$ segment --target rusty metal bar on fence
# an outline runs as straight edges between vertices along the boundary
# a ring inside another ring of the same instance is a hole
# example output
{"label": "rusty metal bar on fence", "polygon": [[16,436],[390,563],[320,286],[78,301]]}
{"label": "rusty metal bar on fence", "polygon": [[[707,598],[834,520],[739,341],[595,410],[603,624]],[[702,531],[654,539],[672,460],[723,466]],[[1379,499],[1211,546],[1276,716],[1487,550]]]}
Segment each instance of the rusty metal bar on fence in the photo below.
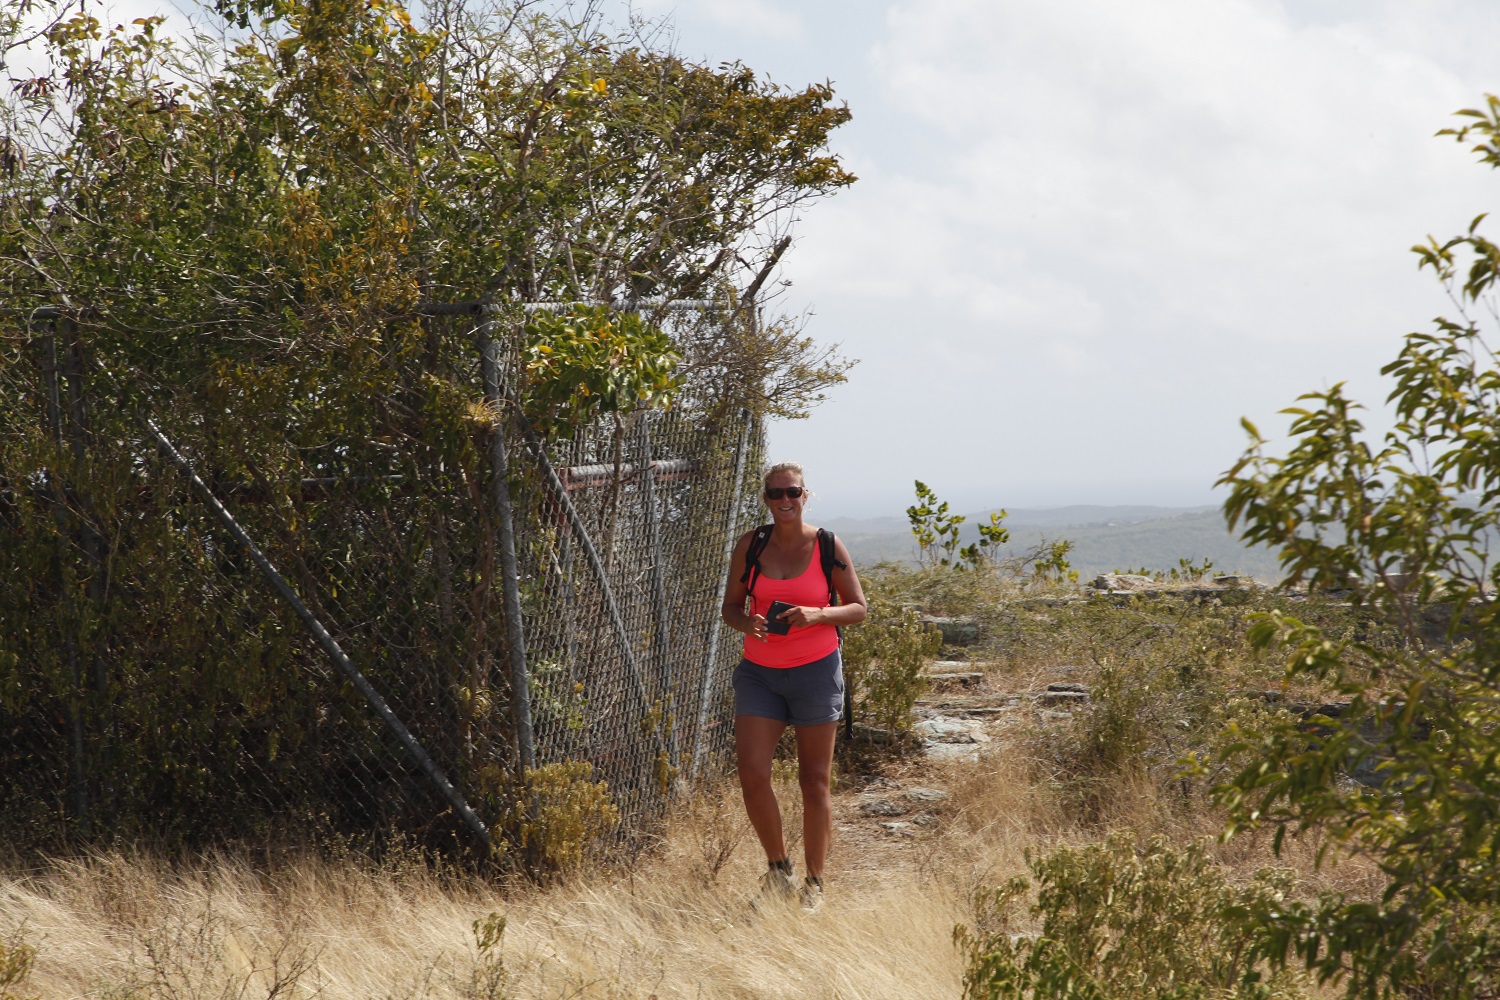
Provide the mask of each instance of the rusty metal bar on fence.
{"label": "rusty metal bar on fence", "polygon": [[613,482],[617,475],[622,482],[638,475],[648,475],[656,481],[667,481],[687,478],[700,471],[701,463],[691,459],[673,459],[656,462],[647,460],[636,464],[625,464],[618,467],[612,464],[594,464],[566,467],[558,470],[559,479],[569,491],[592,486],[602,482]]}
{"label": "rusty metal bar on fence", "polygon": [[[739,492],[742,488],[745,462],[752,422],[749,411],[740,411],[744,422],[736,451],[734,474],[731,484],[731,500],[728,506],[724,531],[725,545],[720,565],[721,571],[713,607],[721,607],[726,595],[728,574],[736,543],[735,530],[739,505]],[[706,741],[704,736],[708,723],[709,704],[714,684],[720,638],[723,626],[716,614],[711,620],[707,638],[707,648],[698,701],[698,713],[693,754],[689,777],[695,781],[700,775]]]}
{"label": "rusty metal bar on fence", "polygon": [[491,846],[490,834],[484,823],[421,745],[342,649],[334,638],[195,471],[187,458],[180,453],[152,419],[141,420],[146,431],[166,457],[188,477],[214,515],[234,537],[281,596],[295,611],[335,665],[357,688],[370,706],[401,743],[449,804],[487,849]]}
{"label": "rusty metal bar on fence", "polygon": [[[499,526],[500,553],[503,601],[511,669],[512,702],[520,777],[524,780],[526,771],[535,767],[535,755],[529,674],[519,588],[519,572],[517,564],[512,500],[509,489],[509,465],[503,421],[497,420],[494,426],[490,450],[492,486],[491,496]],[[503,399],[498,341],[493,336],[494,320],[487,317],[482,325],[480,335],[481,366],[485,401],[498,411]]]}

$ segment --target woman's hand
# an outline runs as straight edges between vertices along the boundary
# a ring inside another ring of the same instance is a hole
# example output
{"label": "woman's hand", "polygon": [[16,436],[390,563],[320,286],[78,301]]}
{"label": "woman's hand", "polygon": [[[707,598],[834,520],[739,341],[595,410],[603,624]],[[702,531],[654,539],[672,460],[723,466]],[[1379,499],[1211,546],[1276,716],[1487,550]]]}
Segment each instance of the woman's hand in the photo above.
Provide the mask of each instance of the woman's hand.
{"label": "woman's hand", "polygon": [[747,616],[750,626],[745,632],[749,636],[763,642],[765,641],[768,633],[767,624],[767,620],[763,615],[757,614]]}
{"label": "woman's hand", "polygon": [[788,624],[795,628],[802,628],[817,624],[823,620],[826,609],[817,607],[794,606],[778,615],[778,620]]}

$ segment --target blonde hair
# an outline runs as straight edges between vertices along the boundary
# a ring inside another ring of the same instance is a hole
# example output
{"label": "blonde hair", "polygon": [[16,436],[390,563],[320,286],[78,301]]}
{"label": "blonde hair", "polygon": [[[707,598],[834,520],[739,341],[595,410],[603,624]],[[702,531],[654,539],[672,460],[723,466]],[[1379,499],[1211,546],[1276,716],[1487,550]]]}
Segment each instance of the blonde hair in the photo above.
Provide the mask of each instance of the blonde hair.
{"label": "blonde hair", "polygon": [[763,474],[763,485],[769,485],[769,480],[772,476],[783,473],[790,473],[794,474],[805,483],[805,474],[801,463],[786,461],[777,463],[768,467]]}

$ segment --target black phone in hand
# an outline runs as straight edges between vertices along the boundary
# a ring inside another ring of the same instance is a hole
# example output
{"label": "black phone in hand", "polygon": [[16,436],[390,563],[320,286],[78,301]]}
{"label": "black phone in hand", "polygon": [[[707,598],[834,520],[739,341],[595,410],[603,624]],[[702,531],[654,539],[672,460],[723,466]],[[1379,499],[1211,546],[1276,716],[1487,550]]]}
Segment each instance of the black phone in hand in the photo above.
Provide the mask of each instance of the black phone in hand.
{"label": "black phone in hand", "polygon": [[781,614],[792,609],[794,605],[780,601],[773,601],[768,608],[766,616],[768,633],[780,635],[787,635],[791,627],[791,623],[778,620]]}

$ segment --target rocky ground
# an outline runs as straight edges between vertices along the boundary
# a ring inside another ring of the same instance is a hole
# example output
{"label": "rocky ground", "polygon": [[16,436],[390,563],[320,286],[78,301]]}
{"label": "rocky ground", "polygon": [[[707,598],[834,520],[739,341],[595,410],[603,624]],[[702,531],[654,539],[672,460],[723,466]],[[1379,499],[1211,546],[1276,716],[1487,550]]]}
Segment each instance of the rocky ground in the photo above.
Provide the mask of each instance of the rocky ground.
{"label": "rocky ground", "polygon": [[[920,865],[923,843],[937,833],[944,822],[951,785],[987,757],[996,756],[1007,731],[1024,720],[1062,722],[1088,701],[1087,687],[1077,679],[1084,668],[1065,666],[1050,668],[1047,676],[1016,685],[981,661],[938,661],[931,667],[932,688],[916,705],[914,735],[920,742],[920,750],[885,762],[873,773],[844,774],[835,793],[835,866],[850,874],[873,875],[894,869],[910,870]],[[856,740],[879,741],[886,735],[856,725]]]}

